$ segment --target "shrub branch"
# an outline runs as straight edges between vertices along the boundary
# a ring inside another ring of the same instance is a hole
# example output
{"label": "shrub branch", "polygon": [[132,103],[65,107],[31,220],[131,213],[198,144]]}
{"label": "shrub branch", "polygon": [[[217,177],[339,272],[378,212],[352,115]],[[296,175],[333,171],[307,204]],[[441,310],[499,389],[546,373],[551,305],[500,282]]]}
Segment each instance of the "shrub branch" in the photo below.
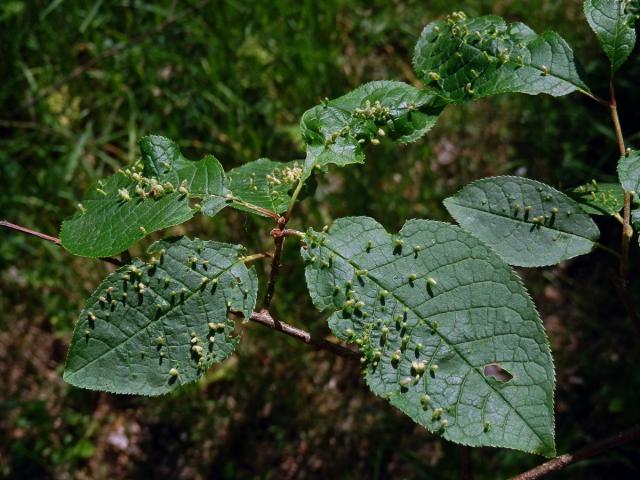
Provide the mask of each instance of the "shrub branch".
{"label": "shrub branch", "polygon": [[597,456],[607,451],[627,443],[640,439],[640,425],[636,425],[630,429],[616,434],[603,440],[594,443],[574,453],[569,453],[559,456],[536,467],[512,478],[511,480],[533,480],[542,478],[552,473],[557,472],[576,462]]}

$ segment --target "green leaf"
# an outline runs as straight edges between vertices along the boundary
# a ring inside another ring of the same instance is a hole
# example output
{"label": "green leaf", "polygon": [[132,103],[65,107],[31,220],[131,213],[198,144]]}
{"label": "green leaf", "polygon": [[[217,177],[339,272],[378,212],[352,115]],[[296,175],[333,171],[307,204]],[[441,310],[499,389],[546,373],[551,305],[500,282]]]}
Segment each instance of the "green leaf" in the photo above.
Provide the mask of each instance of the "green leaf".
{"label": "green leaf", "polygon": [[307,146],[307,155],[304,168],[304,178],[309,176],[314,167],[323,169],[330,164],[341,166],[364,162],[363,145],[369,143],[379,143],[380,137],[387,136],[392,140],[403,143],[407,143],[417,140],[432,128],[443,107],[437,104],[433,94],[419,90],[405,83],[394,81],[376,81],[365,84],[353,91],[339,98],[325,102],[305,112],[301,120],[301,131]]}
{"label": "green leaf", "polygon": [[624,202],[624,192],[620,185],[613,183],[604,183],[593,181],[577,187],[572,190],[568,193],[570,197],[577,201],[583,211],[590,215],[613,215],[617,213],[622,209]]}
{"label": "green leaf", "polygon": [[620,183],[625,191],[632,193],[634,196],[638,192],[640,192],[640,151],[631,151],[628,155],[624,156],[619,160],[617,169]]}
{"label": "green leaf", "polygon": [[242,205],[243,201],[266,209],[274,213],[280,214],[286,211],[290,200],[290,193],[302,175],[302,163],[296,161],[283,163],[262,158],[243,165],[228,172],[229,188],[236,200],[231,205],[236,208],[256,214],[255,210],[249,209]]}
{"label": "green leaf", "polygon": [[[182,223],[192,218],[196,211],[212,217],[226,206],[228,192],[223,168],[215,157],[209,155],[198,161],[192,161],[183,157],[176,143],[164,137],[156,136],[146,136],[140,142],[144,171],[139,163],[95,185],[85,196],[80,209],[72,219],[63,222],[60,234],[62,246],[73,254],[90,257],[103,257],[117,255],[152,232]],[[201,205],[196,208],[189,207],[189,199],[200,199]]]}
{"label": "green leaf", "polygon": [[75,328],[64,373],[65,381],[79,387],[116,393],[148,395],[159,395],[200,378],[213,363],[221,362],[233,352],[240,339],[234,332],[234,322],[227,317],[229,309],[240,312],[248,319],[255,305],[258,285],[255,269],[248,270],[243,262],[242,247],[217,242],[183,238],[173,238],[154,243],[148,250],[154,256],[148,264],[139,260],[109,275],[87,301]]}
{"label": "green leaf", "polygon": [[139,140],[146,176],[156,177],[162,182],[169,182],[175,185],[181,185],[188,190],[190,197],[202,199],[202,213],[208,216],[213,216],[225,207],[226,203],[225,197],[228,193],[224,169],[218,160],[210,154],[198,161],[189,160],[183,156],[177,143],[165,137],[151,135]]}
{"label": "green leaf", "polygon": [[602,45],[603,49],[610,60],[612,69],[615,73],[626,60],[633,50],[636,40],[635,24],[636,16],[630,7],[632,2],[628,0],[585,0],[584,5],[584,11],[587,21]]}
{"label": "green leaf", "polygon": [[[631,211],[631,221],[633,226],[636,231],[640,231],[640,209],[636,209]],[[640,236],[639,234],[638,238],[639,244],[640,242]]]}
{"label": "green leaf", "polygon": [[455,12],[444,19],[431,23],[425,27],[415,48],[413,63],[418,76],[432,89],[447,101],[459,103],[501,93],[516,92],[534,95],[544,93],[554,96],[562,96],[577,90],[588,92],[588,88],[579,77],[571,48],[558,34],[549,31],[539,35],[522,23],[507,24],[502,18],[495,16],[486,16],[470,19],[462,12]]}
{"label": "green leaf", "polygon": [[508,263],[515,266],[532,267],[550,265],[591,251],[599,237],[599,230],[595,224],[576,202],[564,194],[545,184],[520,177],[503,176],[483,179],[468,185],[453,196],[443,202],[449,212],[463,228],[489,245]]}
{"label": "green leaf", "polygon": [[147,194],[143,197],[136,194],[136,184],[122,171],[93,186],[84,197],[80,210],[70,219],[62,223],[60,234],[62,246],[73,254],[88,257],[105,257],[119,254],[130,246],[152,232],[183,223],[192,218],[195,212],[189,205],[188,197],[177,192],[167,193],[155,197]]}
{"label": "green leaf", "polygon": [[338,219],[327,233],[309,231],[302,254],[306,262],[306,280],[313,301],[318,309],[332,312],[329,322],[330,329],[341,339],[356,343],[364,356],[364,376],[370,388],[430,431],[441,433],[445,438],[465,445],[506,447],[551,456],[555,454],[553,408],[554,370],[547,340],[537,312],[519,278],[490,248],[460,228],[449,224],[424,220],[408,220],[398,235],[388,234],[380,224],[366,216]]}

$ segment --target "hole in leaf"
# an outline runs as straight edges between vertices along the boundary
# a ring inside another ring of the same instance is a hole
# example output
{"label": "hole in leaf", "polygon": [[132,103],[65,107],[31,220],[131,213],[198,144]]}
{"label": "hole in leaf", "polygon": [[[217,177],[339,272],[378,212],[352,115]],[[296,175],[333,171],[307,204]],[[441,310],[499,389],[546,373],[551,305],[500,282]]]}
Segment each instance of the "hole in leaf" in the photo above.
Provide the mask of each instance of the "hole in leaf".
{"label": "hole in leaf", "polygon": [[505,383],[513,379],[513,375],[509,372],[496,363],[492,363],[484,366],[484,375],[487,377],[491,377],[498,381],[498,382]]}

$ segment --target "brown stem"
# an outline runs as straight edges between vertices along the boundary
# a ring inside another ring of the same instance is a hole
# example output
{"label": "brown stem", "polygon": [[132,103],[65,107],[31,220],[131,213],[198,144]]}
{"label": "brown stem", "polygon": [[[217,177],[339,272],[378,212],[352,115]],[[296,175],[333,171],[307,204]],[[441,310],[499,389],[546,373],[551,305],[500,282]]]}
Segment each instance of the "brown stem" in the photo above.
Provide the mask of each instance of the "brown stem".
{"label": "brown stem", "polygon": [[[0,220],[0,226],[4,227],[43,239],[53,243],[58,246],[60,246],[61,242],[59,238],[48,235],[4,220]],[[124,265],[123,262],[115,258],[107,257],[98,258],[105,262],[118,266]]]}
{"label": "brown stem", "polygon": [[538,479],[550,474],[561,470],[570,465],[579,461],[597,456],[609,450],[624,444],[640,439],[640,425],[636,425],[630,429],[616,434],[603,440],[592,444],[574,453],[570,453],[562,455],[540,465],[530,470],[513,477],[511,480],[531,480]]}
{"label": "brown stem", "polygon": [[287,219],[281,216],[278,220],[276,228],[272,230],[271,234],[274,239],[275,247],[272,261],[269,281],[263,302],[263,309],[268,309],[271,303],[274,293],[276,280],[281,266],[281,256],[285,237],[284,233]]}
{"label": "brown stem", "polygon": [[266,309],[263,309],[259,312],[254,312],[250,319],[255,322],[263,325],[292,337],[307,344],[314,346],[319,349],[326,350],[340,356],[348,358],[358,358],[359,354],[355,351],[332,342],[312,336],[310,333],[280,321],[274,319]]}
{"label": "brown stem", "polygon": [[[633,235],[633,229],[630,222],[631,210],[631,193],[625,191],[624,196],[623,218],[620,263],[620,275],[623,281],[623,285],[626,285],[628,273],[629,247],[631,239]],[[618,145],[621,157],[627,155],[626,147],[618,114],[617,109],[617,105],[613,77],[610,82],[610,102],[609,106]]]}
{"label": "brown stem", "polygon": [[14,230],[46,240],[55,244],[56,245],[60,245],[61,242],[59,238],[51,236],[16,224],[14,224],[5,220],[0,220],[0,226],[6,227]]}

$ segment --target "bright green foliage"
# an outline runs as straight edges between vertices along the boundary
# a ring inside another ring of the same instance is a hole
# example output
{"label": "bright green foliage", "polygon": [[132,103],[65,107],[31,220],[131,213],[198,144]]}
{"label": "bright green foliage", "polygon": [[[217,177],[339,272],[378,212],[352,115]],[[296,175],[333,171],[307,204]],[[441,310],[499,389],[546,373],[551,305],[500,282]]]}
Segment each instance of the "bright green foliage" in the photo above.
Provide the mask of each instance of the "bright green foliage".
{"label": "bright green foliage", "polygon": [[435,104],[434,95],[401,82],[393,81],[376,81],[365,84],[344,96],[323,103],[305,112],[301,120],[301,131],[307,146],[307,155],[304,168],[304,178],[308,177],[314,167],[323,168],[330,164],[341,166],[364,162],[363,146],[368,143],[378,144],[382,137],[386,136],[395,141],[406,143],[417,140],[432,128],[443,107]]}
{"label": "bright green foliage", "polygon": [[286,211],[290,200],[289,192],[293,189],[302,175],[302,163],[297,161],[284,163],[262,158],[243,165],[228,172],[229,189],[232,191],[234,198],[238,199],[242,202],[234,201],[232,205],[237,208],[256,214],[255,210],[249,210],[240,203],[245,202],[261,207],[278,214]]}
{"label": "bright green foliage", "polygon": [[318,309],[334,312],[328,321],[332,331],[340,338],[357,344],[362,352],[366,381],[374,393],[387,399],[418,423],[452,441],[474,446],[487,445],[511,448],[551,456],[555,453],[553,409],[554,369],[546,337],[536,310],[518,277],[490,248],[460,228],[449,224],[424,220],[408,220],[398,235],[389,235],[380,224],[366,216],[339,219],[327,233],[309,231],[302,254],[306,262],[306,280],[314,303]]}
{"label": "bright green foliage", "polygon": [[444,201],[446,208],[462,227],[489,245],[510,265],[529,267],[550,265],[591,251],[599,237],[598,227],[575,201],[548,185],[520,177],[503,176],[482,179],[466,186],[456,194]]}
{"label": "bright green foliage", "polygon": [[182,155],[177,143],[165,137],[157,136],[148,136],[140,139],[140,147],[146,176],[156,177],[162,182],[168,182],[181,187],[192,197],[201,199],[202,213],[208,216],[213,216],[226,206],[225,195],[229,193],[226,187],[226,178],[222,165],[214,156],[208,155],[198,161],[194,161],[187,159]]}
{"label": "bright green foliage", "polygon": [[104,257],[118,254],[150,233],[162,229],[182,223],[192,218],[195,212],[189,205],[188,197],[175,191],[168,193],[165,187],[163,194],[151,195],[148,189],[144,189],[144,196],[136,193],[136,183],[122,171],[91,187],[85,196],[78,212],[70,219],[62,223],[60,237],[63,247],[73,254],[88,257]]}
{"label": "bright green foliage", "polygon": [[558,96],[566,95],[576,90],[589,91],[587,87],[579,77],[571,48],[558,34],[549,31],[539,35],[522,23],[507,24],[502,18],[495,16],[484,16],[469,20],[463,12],[455,12],[443,19],[427,25],[421,35],[414,52],[414,68],[426,85],[448,101],[457,103],[506,92],[519,92],[533,95],[543,93]]}
{"label": "bright green foliage", "polygon": [[619,160],[617,169],[620,183],[625,191],[635,194],[640,191],[640,151],[631,151],[630,153]]}
{"label": "bright green foliage", "polygon": [[234,332],[234,322],[228,318],[229,310],[237,311],[249,318],[255,305],[258,285],[255,271],[247,269],[243,262],[241,247],[217,242],[175,238],[155,242],[148,251],[154,256],[148,264],[138,260],[108,276],[88,300],[76,325],[64,374],[65,381],[79,387],[116,393],[158,395],[202,377],[209,366],[226,358],[233,352],[240,338]]}
{"label": "bright green foliage", "polygon": [[634,48],[636,40],[635,24],[636,16],[630,8],[630,0],[584,0],[584,11],[587,21],[598,38],[611,63],[612,71],[616,71],[626,60]]}
{"label": "bright green foliage", "polygon": [[624,202],[624,192],[619,184],[611,183],[603,183],[593,180],[590,182],[575,188],[568,193],[570,197],[577,201],[583,211],[590,215],[613,215],[622,209]]}

